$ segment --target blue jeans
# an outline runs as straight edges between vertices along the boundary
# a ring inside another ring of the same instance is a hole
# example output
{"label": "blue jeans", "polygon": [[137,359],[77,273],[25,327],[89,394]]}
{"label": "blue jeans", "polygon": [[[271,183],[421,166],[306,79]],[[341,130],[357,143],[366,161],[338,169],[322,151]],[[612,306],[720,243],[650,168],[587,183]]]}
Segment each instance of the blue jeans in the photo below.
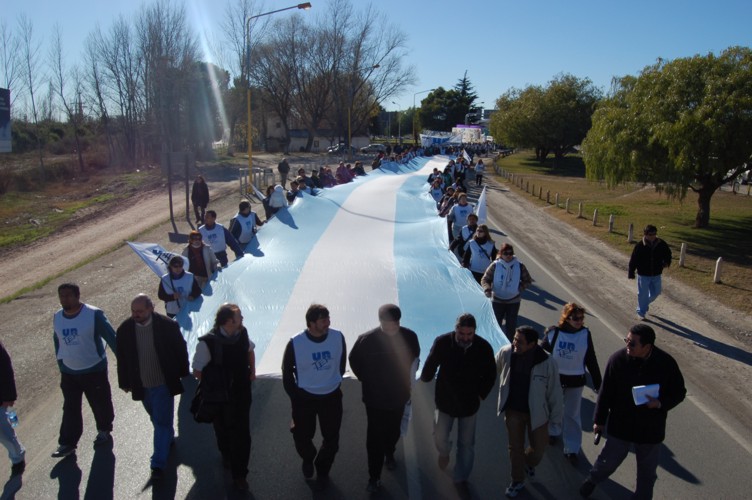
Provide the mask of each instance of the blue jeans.
{"label": "blue jeans", "polygon": [[25,449],[22,444],[18,441],[15,431],[8,419],[6,407],[0,407],[0,443],[7,448],[9,457],[12,463],[15,464],[24,461],[25,453]]}
{"label": "blue jeans", "polygon": [[[467,481],[472,470],[474,462],[474,446],[476,423],[476,414],[470,415],[472,416],[456,418],[458,422],[456,463],[453,478],[455,482]],[[434,438],[436,446],[440,456],[449,456],[452,446],[450,436],[455,418],[438,410],[435,411],[434,432]]]}
{"label": "blue jeans", "polygon": [[150,417],[154,428],[153,445],[154,450],[151,459],[151,468],[164,468],[166,464],[172,442],[174,438],[174,429],[173,425],[174,409],[174,399],[166,385],[162,385],[152,388],[144,388],[144,394],[143,405]]}
{"label": "blue jeans", "polygon": [[636,488],[632,499],[652,499],[654,485],[657,478],[656,472],[660,456],[661,443],[649,444],[633,443],[616,438],[612,436],[608,436],[604,447],[593,465],[588,478],[592,482],[597,484],[608,478],[621,464],[628,454],[632,446],[634,446],[637,465]]}
{"label": "blue jeans", "polygon": [[638,274],[637,276],[638,298],[637,314],[644,317],[647,313],[649,309],[649,305],[661,294],[661,275],[651,276],[642,276]]}

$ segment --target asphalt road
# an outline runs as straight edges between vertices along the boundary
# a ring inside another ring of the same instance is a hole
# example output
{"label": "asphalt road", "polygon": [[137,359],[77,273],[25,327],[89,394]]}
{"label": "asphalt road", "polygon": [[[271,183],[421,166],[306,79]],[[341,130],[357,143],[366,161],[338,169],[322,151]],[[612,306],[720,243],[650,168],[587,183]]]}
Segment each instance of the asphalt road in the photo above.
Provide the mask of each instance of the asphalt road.
{"label": "asphalt road", "polygon": [[[129,298],[144,290],[156,295],[157,279],[125,246],[66,275],[44,287],[0,307],[4,319],[1,337],[13,356],[20,396],[17,406],[21,423],[16,430],[27,449],[27,473],[4,483],[2,498],[37,499],[106,498],[251,498],[266,499],[327,498],[366,498],[365,416],[357,380],[343,383],[345,413],[340,448],[327,490],[319,492],[303,479],[289,430],[289,403],[278,379],[263,379],[255,381],[251,419],[253,442],[249,477],[252,492],[243,496],[232,490],[230,477],[223,471],[210,426],[194,423],[187,411],[194,382],[186,381],[187,390],[177,406],[177,442],[164,480],[157,484],[149,483],[149,460],[152,430],[144,409],[116,388],[115,361],[110,355],[110,372],[116,416],[113,447],[95,450],[91,445],[95,432],[92,415],[84,404],[85,431],[76,455],[59,461],[48,456],[56,446],[62,403],[51,338],[51,315],[58,307],[55,288],[60,281],[77,281],[82,287],[82,300],[103,308],[115,327],[128,315]],[[688,380],[689,398],[671,413],[656,486],[656,498],[748,498],[748,476],[752,466],[748,421],[742,424],[713,403],[716,397],[693,384],[692,366],[681,366]],[[507,191],[497,188],[489,192],[490,226],[497,228],[496,242],[511,240],[536,281],[522,304],[520,324],[528,323],[540,328],[555,323],[564,302],[580,299],[590,312],[586,322],[595,335],[595,345],[602,368],[610,354],[620,347],[631,317],[615,311],[625,309],[625,304],[611,304],[591,296],[587,286],[558,265],[551,255],[526,244],[525,232],[505,235]],[[461,498],[454,488],[449,473],[438,470],[431,432],[433,409],[433,384],[416,384],[410,433],[398,446],[396,471],[383,473],[384,488],[378,498]],[[509,479],[506,433],[501,419],[495,416],[495,390],[481,407],[476,440],[476,459],[468,498],[501,498]],[[577,489],[598,451],[586,433],[580,464],[576,469],[563,459],[561,445],[548,450],[535,479],[518,498],[578,498]],[[630,456],[612,478],[598,488],[592,498],[628,498],[634,485],[634,457]],[[142,241],[166,242],[172,227],[167,223],[138,238]],[[586,388],[583,403],[583,428],[589,428],[595,393]],[[231,196],[215,205],[223,221],[233,214],[237,200]],[[0,475],[10,476],[8,460],[0,461]]]}

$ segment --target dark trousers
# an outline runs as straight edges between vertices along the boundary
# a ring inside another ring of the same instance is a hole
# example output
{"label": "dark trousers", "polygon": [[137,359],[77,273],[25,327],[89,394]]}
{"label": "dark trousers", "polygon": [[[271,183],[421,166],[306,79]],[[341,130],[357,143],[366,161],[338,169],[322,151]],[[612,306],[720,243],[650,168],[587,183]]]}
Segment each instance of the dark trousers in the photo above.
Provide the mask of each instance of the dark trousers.
{"label": "dark trousers", "polygon": [[654,485],[657,478],[656,472],[660,456],[661,443],[649,444],[633,443],[609,436],[603,449],[596,460],[590,472],[589,478],[593,483],[597,484],[608,478],[621,464],[628,454],[632,446],[634,446],[637,466],[636,488],[632,499],[652,499]]}
{"label": "dark trousers", "polygon": [[[500,303],[496,301],[492,301],[492,306],[495,317],[499,326],[503,331],[510,342],[512,342],[516,328],[518,315],[521,303],[520,302],[512,303]],[[501,326],[503,322],[505,326]]]}
{"label": "dark trousers", "polygon": [[369,477],[372,479],[380,479],[385,457],[394,455],[397,442],[400,436],[401,425],[404,408],[393,410],[386,410],[378,409],[366,406],[367,420],[367,428],[366,445],[368,460]]}
{"label": "dark trousers", "polygon": [[114,412],[111,395],[111,390],[108,378],[108,374],[106,370],[91,373],[79,374],[70,374],[61,372],[61,381],[60,386],[64,397],[62,422],[60,428],[59,445],[76,446],[83,432],[82,403],[82,396],[85,395],[94,415],[98,431],[104,431],[111,432],[113,428]]}
{"label": "dark trousers", "polygon": [[224,461],[229,461],[232,475],[235,479],[247,477],[251,445],[251,437],[249,425],[249,417],[252,399],[250,387],[245,390],[232,394],[228,403],[224,405],[222,412],[213,424],[218,447]]}
{"label": "dark trousers", "polygon": [[[338,389],[329,395],[312,399],[292,401],[292,414],[293,426],[291,430],[294,439],[296,450],[302,459],[307,462],[314,461],[318,476],[324,476],[328,475],[338,450],[339,434],[342,418],[342,391]],[[316,431],[316,422],[317,416],[321,430],[322,444],[318,451],[312,442]]]}
{"label": "dark trousers", "polygon": [[193,206],[195,215],[196,216],[196,220],[203,224],[204,223],[204,219],[206,208],[206,206],[203,206],[194,204]]}
{"label": "dark trousers", "polygon": [[219,252],[215,252],[215,256],[216,256],[219,262],[222,267],[227,267],[228,263],[228,259],[227,252],[225,251],[221,251]]}

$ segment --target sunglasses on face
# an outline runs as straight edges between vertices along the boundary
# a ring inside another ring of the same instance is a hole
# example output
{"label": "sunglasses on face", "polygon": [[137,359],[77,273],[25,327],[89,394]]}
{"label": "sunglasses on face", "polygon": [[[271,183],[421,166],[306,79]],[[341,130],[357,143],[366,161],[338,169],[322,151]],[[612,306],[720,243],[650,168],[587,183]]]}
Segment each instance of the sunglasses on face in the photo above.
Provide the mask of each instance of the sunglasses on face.
{"label": "sunglasses on face", "polygon": [[511,256],[515,254],[512,252],[502,252],[502,255],[507,256]]}
{"label": "sunglasses on face", "polygon": [[571,315],[570,320],[575,321],[582,321],[584,320],[584,316],[572,316]]}

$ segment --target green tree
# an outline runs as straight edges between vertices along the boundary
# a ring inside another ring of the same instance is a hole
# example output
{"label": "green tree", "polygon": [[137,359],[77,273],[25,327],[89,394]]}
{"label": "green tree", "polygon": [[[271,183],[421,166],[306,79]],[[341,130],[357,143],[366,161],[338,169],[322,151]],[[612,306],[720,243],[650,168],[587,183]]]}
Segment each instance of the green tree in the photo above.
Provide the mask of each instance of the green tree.
{"label": "green tree", "polygon": [[598,108],[593,118],[593,126],[583,144],[587,176],[591,179],[604,179],[612,186],[627,181],[652,182],[659,192],[665,192],[669,197],[683,199],[689,190],[696,191],[698,208],[694,227],[708,227],[710,219],[710,200],[717,189],[750,168],[747,163],[752,153],[752,50],[745,47],[731,47],[718,56],[712,54],[659,62],[645,68],[638,77],[626,77],[615,81],[611,94]]}
{"label": "green tree", "polygon": [[492,135],[506,143],[521,147],[535,148],[537,159],[542,163],[552,151],[557,161],[583,140],[591,126],[591,118],[596,104],[601,98],[601,91],[587,78],[580,79],[567,73],[556,77],[546,87],[530,86],[522,90],[512,89],[500,97],[497,103],[498,112],[493,115],[489,127]]}

